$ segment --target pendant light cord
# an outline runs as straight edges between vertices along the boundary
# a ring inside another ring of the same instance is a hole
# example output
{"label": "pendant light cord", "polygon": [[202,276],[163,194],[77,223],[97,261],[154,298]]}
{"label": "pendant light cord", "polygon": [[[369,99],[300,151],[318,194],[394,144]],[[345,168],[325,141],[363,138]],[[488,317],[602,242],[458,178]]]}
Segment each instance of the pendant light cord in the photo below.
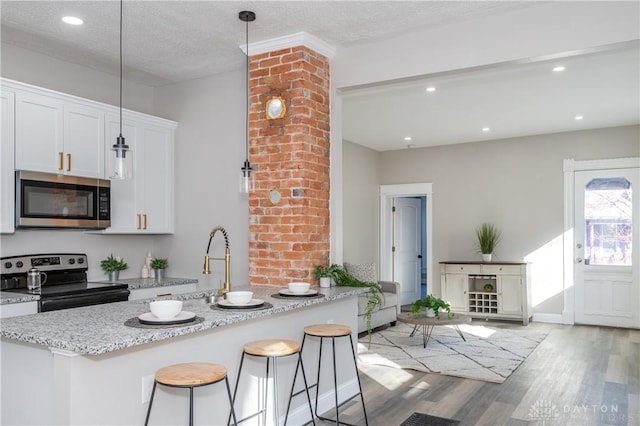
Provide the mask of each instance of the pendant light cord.
{"label": "pendant light cord", "polygon": [[249,41],[248,33],[249,21],[246,21],[246,114],[245,119],[246,123],[246,156],[247,162],[249,157],[249,77],[250,71],[249,66],[250,66],[248,45]]}
{"label": "pendant light cord", "polygon": [[122,84],[123,79],[122,52],[122,39],[123,17],[123,0],[120,0],[120,18],[119,41],[119,51],[120,73],[119,100],[120,112],[119,110],[120,120],[120,137],[122,137],[122,102],[123,82]]}

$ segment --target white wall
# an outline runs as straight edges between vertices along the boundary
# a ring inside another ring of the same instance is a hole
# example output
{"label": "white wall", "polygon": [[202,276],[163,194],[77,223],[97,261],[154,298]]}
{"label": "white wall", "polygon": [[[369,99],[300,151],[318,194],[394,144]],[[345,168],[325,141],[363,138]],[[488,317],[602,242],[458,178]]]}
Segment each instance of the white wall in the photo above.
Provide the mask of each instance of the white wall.
{"label": "white wall", "polygon": [[343,183],[342,187],[344,209],[343,213],[344,225],[343,229],[344,251],[344,261],[352,263],[378,263],[379,249],[379,187],[381,180],[381,153],[351,142],[344,141],[343,146]]}
{"label": "white wall", "polygon": [[[475,227],[483,222],[494,222],[503,232],[503,237],[495,252],[497,260],[532,262],[534,313],[561,314],[563,306],[562,242],[560,238],[563,230],[563,158],[573,158],[577,160],[640,156],[640,126],[624,127],[572,132],[417,149],[384,152],[380,154],[380,184],[395,184],[421,182],[433,183],[433,253],[434,267],[439,261],[480,259],[475,252]],[[345,247],[366,252],[372,249],[362,242],[368,242],[370,237],[355,233],[363,231],[345,226]],[[359,208],[375,201],[372,196],[368,202],[360,200],[356,203],[345,196],[345,212],[363,217],[370,215],[368,208]],[[344,152],[345,167],[373,167],[373,162],[360,162],[359,152],[346,145]],[[431,272],[432,283],[439,283],[439,270],[435,266]],[[378,236],[378,226],[365,231]],[[344,188],[353,188],[352,183],[345,180]],[[439,295],[439,285],[430,290]],[[351,176],[358,176],[358,172],[350,171]]]}
{"label": "white wall", "polygon": [[[171,240],[169,256],[181,276],[197,277],[216,287],[223,278],[224,264],[220,262],[212,262],[212,276],[202,276],[204,255],[212,228],[220,224],[228,231],[231,254],[231,284],[248,284],[248,199],[239,193],[239,173],[245,157],[245,73],[238,71],[159,88],[156,92],[156,110],[158,114],[179,122],[176,134],[175,192],[176,214],[175,234]],[[218,257],[224,256],[224,240],[218,232],[214,240],[211,253]]]}

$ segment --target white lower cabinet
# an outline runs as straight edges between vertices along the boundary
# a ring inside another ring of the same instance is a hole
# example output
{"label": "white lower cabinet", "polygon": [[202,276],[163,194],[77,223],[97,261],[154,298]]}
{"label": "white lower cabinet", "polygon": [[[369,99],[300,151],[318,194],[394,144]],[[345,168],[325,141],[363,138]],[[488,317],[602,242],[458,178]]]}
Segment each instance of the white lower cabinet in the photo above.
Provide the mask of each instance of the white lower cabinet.
{"label": "white lower cabinet", "polygon": [[[133,180],[111,180],[112,208],[111,225],[104,233],[133,234],[164,234],[173,233],[174,214],[173,209],[173,166],[174,126],[147,122],[125,117],[123,119],[122,132],[133,159]],[[106,117],[107,141],[105,154],[109,160],[109,171],[112,159],[111,148],[120,132],[119,117]]]}
{"label": "white lower cabinet", "polygon": [[32,301],[30,302],[24,302],[18,303],[4,304],[0,305],[0,318],[6,318],[37,313],[38,311],[38,301]]}
{"label": "white lower cabinet", "polygon": [[491,264],[464,262],[442,262],[440,266],[441,276],[441,292],[443,299],[449,303],[453,312],[462,313],[481,318],[511,319],[520,320],[527,326],[531,313],[531,303],[528,268],[528,263],[513,263]]}
{"label": "white lower cabinet", "polygon": [[13,233],[15,230],[15,210],[14,206],[15,182],[15,164],[14,160],[15,126],[15,98],[14,93],[2,90],[0,93],[0,233]]}
{"label": "white lower cabinet", "polygon": [[151,287],[136,289],[130,289],[129,300],[134,300],[147,299],[165,296],[171,296],[171,295],[188,293],[196,291],[197,283],[191,283],[189,284],[185,284],[156,287]]}

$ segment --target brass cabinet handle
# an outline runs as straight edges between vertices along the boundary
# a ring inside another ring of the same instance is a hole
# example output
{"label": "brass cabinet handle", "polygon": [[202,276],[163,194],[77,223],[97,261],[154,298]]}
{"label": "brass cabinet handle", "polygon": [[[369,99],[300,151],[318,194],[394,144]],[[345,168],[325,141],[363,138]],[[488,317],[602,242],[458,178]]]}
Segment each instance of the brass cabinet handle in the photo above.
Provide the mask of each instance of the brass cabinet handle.
{"label": "brass cabinet handle", "polygon": [[141,215],[139,214],[137,214],[137,229],[140,230],[141,228]]}
{"label": "brass cabinet handle", "polygon": [[146,230],[147,228],[147,214],[143,214],[144,224],[143,229]]}
{"label": "brass cabinet handle", "polygon": [[71,171],[71,154],[69,153],[67,153],[67,171]]}
{"label": "brass cabinet handle", "polygon": [[58,170],[62,170],[64,169],[63,164],[63,152],[60,152],[58,153],[59,157],[59,161]]}
{"label": "brass cabinet handle", "polygon": [[161,294],[157,294],[156,297],[159,297],[170,296],[173,294],[171,293],[163,293]]}

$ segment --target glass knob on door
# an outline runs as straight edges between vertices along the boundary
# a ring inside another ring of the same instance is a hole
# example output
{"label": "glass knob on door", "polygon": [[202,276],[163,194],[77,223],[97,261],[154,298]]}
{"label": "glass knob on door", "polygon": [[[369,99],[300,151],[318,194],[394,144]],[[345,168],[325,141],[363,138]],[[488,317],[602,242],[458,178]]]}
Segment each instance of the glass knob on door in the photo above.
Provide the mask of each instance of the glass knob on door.
{"label": "glass knob on door", "polygon": [[583,259],[581,257],[577,257],[575,261],[577,263],[582,263]]}

